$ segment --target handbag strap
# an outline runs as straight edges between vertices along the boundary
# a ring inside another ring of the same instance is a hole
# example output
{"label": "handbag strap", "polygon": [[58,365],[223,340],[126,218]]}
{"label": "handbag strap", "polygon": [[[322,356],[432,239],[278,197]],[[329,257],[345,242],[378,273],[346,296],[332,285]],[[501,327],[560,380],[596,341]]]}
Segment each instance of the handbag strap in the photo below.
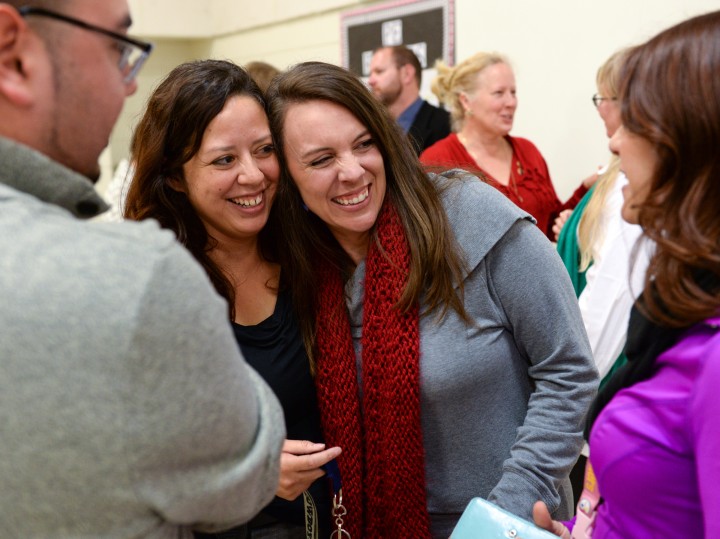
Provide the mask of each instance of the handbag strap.
{"label": "handbag strap", "polygon": [[[330,480],[333,493],[333,501],[332,516],[335,520],[336,529],[331,533],[331,538],[346,539],[351,539],[350,534],[343,528],[344,522],[343,517],[347,515],[347,511],[342,502],[342,491],[339,468],[335,459],[322,466]],[[319,539],[319,534],[317,508],[313,498],[307,489],[303,494],[305,521],[305,533],[306,539]]]}
{"label": "handbag strap", "polygon": [[573,539],[585,539],[591,536],[592,530],[597,513],[597,509],[601,498],[595,474],[589,458],[586,463],[583,490],[579,499],[576,512],[576,520],[571,537]]}
{"label": "handbag strap", "polygon": [[303,492],[303,496],[305,520],[306,539],[318,539],[319,537],[317,510],[316,505],[312,496],[308,490]]}

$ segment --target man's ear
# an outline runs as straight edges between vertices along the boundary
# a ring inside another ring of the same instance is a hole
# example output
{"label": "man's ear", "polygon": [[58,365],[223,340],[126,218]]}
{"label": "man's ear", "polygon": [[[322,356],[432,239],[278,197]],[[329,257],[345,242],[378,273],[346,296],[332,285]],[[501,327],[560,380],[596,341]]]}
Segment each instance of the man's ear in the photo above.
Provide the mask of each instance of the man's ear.
{"label": "man's ear", "polygon": [[415,69],[413,65],[409,63],[401,66],[400,70],[401,80],[404,86],[411,84],[412,82],[416,80],[415,75],[416,77]]}
{"label": "man's ear", "polygon": [[44,47],[37,36],[32,33],[24,20],[15,9],[8,4],[0,3],[0,95],[4,100],[9,101],[18,106],[24,107],[33,103],[33,95],[30,77],[41,60],[37,55],[44,52]]}

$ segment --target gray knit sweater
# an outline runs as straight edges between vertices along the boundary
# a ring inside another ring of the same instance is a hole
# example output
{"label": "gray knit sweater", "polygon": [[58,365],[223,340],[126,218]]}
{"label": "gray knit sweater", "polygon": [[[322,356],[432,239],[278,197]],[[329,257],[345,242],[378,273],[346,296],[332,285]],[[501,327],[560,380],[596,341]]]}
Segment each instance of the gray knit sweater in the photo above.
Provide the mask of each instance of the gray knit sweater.
{"label": "gray knit sweater", "polygon": [[6,539],[125,538],[189,538],[191,525],[210,531],[247,521],[272,499],[278,480],[279,454],[284,433],[282,413],[273,393],[243,361],[229,326],[226,303],[215,293],[203,270],[168,232],[160,231],[155,223],[95,223],[75,218],[92,216],[104,207],[88,181],[35,152],[0,138],[0,456],[0,537]]}
{"label": "gray knit sweater", "polygon": [[[432,315],[420,319],[421,413],[425,452],[428,505],[434,538],[447,538],[469,500],[475,496],[486,498],[529,520],[533,503],[542,499],[558,518],[572,515],[572,495],[567,477],[580,452],[585,414],[596,392],[598,379],[573,289],[566,271],[554,248],[524,212],[493,188],[467,175],[449,180],[435,178],[441,184],[451,183],[442,199],[457,240],[465,254],[470,269],[464,281],[464,305],[474,323],[468,327],[453,310],[438,324]],[[360,354],[364,266],[362,262],[347,285],[348,305],[356,352]]]}

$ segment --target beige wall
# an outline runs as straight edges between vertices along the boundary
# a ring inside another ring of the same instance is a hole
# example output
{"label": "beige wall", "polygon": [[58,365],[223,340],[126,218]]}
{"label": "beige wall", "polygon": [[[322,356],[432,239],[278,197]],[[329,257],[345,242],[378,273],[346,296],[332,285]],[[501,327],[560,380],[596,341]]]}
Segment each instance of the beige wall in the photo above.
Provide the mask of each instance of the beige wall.
{"label": "beige wall", "polygon": [[472,0],[457,0],[457,61],[479,50],[497,50],[509,56],[515,70],[519,99],[519,105],[512,134],[529,138],[537,145],[547,160],[553,180],[562,199],[569,196],[578,183],[606,161],[609,155],[604,127],[591,102],[591,95],[596,92],[595,77],[597,68],[617,49],[645,41],[661,30],[690,16],[720,8],[718,0],[604,0],[598,3],[585,0],[553,0],[545,3],[528,0],[505,0],[501,2],[479,2]]}
{"label": "beige wall", "polygon": [[212,53],[215,57],[232,59],[242,64],[255,60],[264,60],[282,69],[299,62],[309,60],[318,60],[340,64],[341,60],[340,46],[339,11],[321,13],[310,16],[288,20],[284,24],[267,26],[219,38],[213,42]]}
{"label": "beige wall", "polygon": [[377,2],[342,0],[307,0],[302,2],[291,0],[206,0],[202,3],[195,0],[129,0],[134,22],[133,29],[136,34],[175,38],[183,37],[206,38],[233,34],[265,26],[283,25],[289,21],[331,13],[365,4],[369,5]]}
{"label": "beige wall", "polygon": [[[479,50],[497,50],[509,56],[515,69],[520,102],[513,134],[530,138],[544,153],[560,197],[567,197],[581,179],[607,160],[607,142],[602,125],[591,103],[596,69],[616,49],[643,41],[662,29],[687,17],[719,8],[717,0],[605,0],[600,3],[578,0],[480,2],[476,0],[456,0],[456,59],[460,60]],[[381,3],[332,0],[312,0],[301,2],[294,0],[207,0],[201,3],[194,0],[129,0],[135,22],[132,33],[153,40],[158,47],[141,74],[139,91],[127,104],[112,138],[109,162],[115,164],[126,155],[131,130],[150,92],[171,68],[186,60],[205,57],[226,58],[242,64],[254,60],[265,60],[281,68],[307,59],[340,63],[340,15],[343,11]]]}
{"label": "beige wall", "polygon": [[127,101],[111,138],[109,152],[103,156],[103,175],[97,187],[102,193],[112,176],[112,171],[122,159],[127,157],[132,130],[143,110],[150,93],[171,69],[182,62],[202,58],[219,58],[232,60],[241,64],[256,60],[263,60],[281,68],[309,59],[340,63],[340,13],[348,9],[354,9],[369,2],[345,2],[337,0],[313,0],[306,2],[283,0],[238,1],[234,0],[207,0],[201,3],[194,0],[129,0],[134,23],[130,34],[153,41],[156,47],[147,64],[140,73],[138,92]]}

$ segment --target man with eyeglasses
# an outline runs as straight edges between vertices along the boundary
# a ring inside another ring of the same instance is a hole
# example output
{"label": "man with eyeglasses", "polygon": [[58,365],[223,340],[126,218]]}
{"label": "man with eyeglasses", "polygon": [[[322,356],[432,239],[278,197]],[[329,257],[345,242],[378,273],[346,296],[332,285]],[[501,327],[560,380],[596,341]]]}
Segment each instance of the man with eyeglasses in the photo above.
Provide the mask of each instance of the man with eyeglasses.
{"label": "man with eyeglasses", "polygon": [[284,429],[281,409],[269,388],[244,362],[227,321],[227,306],[215,292],[205,273],[172,237],[152,223],[100,223],[86,220],[106,209],[91,184],[99,175],[98,159],[127,96],[136,90],[135,76],[153,46],[125,35],[131,23],[126,0],[11,1],[0,2],[0,393],[0,538],[191,538],[193,529],[209,532],[231,527],[249,519],[271,500],[276,489]]}

